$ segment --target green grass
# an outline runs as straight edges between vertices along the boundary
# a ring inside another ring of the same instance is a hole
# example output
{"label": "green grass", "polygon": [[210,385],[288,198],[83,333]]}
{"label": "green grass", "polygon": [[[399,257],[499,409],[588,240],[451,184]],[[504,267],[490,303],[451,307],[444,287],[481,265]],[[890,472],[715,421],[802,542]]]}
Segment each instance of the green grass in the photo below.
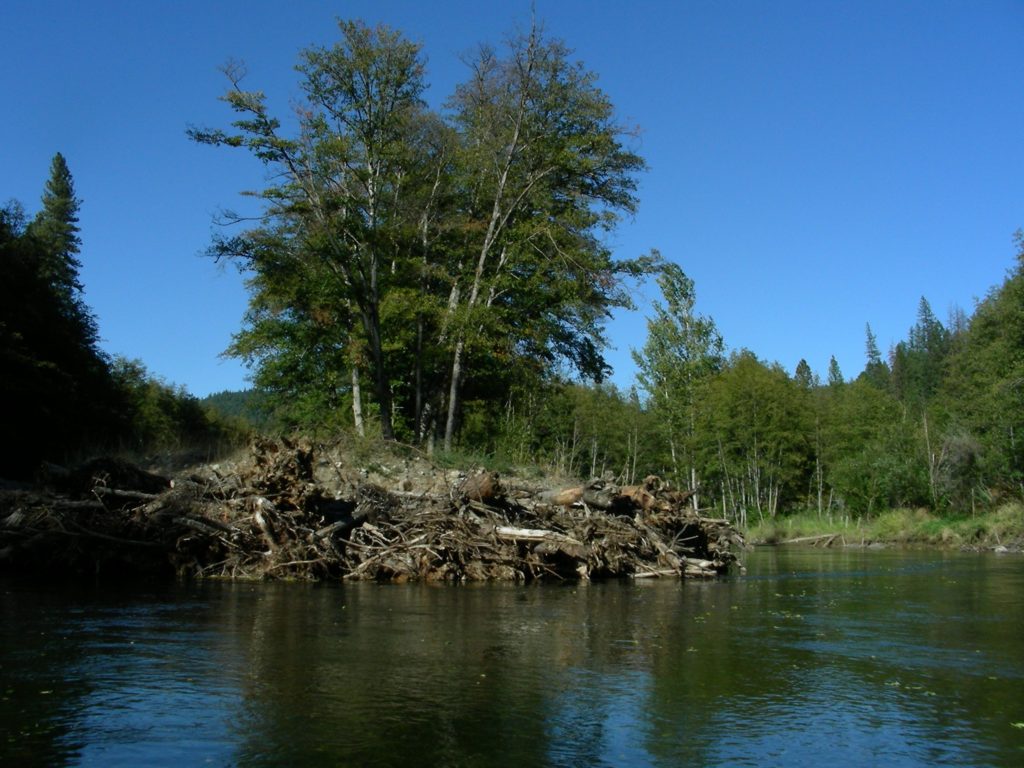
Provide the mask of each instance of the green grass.
{"label": "green grass", "polygon": [[747,540],[753,543],[779,543],[810,537],[835,535],[847,544],[876,543],[907,545],[927,545],[954,548],[967,547],[990,548],[1001,546],[1024,548],[1024,504],[1013,502],[975,516],[939,516],[922,509],[898,509],[886,511],[872,517],[852,519],[833,514],[832,520],[809,513],[785,516],[751,526],[747,532]]}

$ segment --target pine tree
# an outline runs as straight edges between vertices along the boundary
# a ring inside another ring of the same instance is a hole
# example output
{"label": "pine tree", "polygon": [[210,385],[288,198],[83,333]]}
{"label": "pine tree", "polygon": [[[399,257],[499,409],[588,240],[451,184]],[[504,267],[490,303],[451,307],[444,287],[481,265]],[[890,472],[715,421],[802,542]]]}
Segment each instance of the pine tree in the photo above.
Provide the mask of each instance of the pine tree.
{"label": "pine tree", "polygon": [[882,360],[875,336],[871,328],[870,324],[866,324],[866,354],[867,362],[862,377],[868,382],[881,389],[887,389],[890,381],[890,372],[888,367]]}
{"label": "pine tree", "polygon": [[916,409],[922,409],[936,393],[941,382],[946,358],[950,349],[950,335],[934,314],[927,299],[922,297],[919,304],[917,323],[909,330],[909,339],[898,344],[892,359],[892,378],[895,394],[904,404]]}
{"label": "pine tree", "polygon": [[815,386],[814,375],[806,359],[801,358],[796,367],[794,374],[794,379],[801,389],[810,390]]}
{"label": "pine tree", "polygon": [[838,386],[844,383],[843,375],[839,366],[838,362],[834,356],[831,356],[828,371],[828,382],[829,386]]}
{"label": "pine tree", "polygon": [[98,327],[95,319],[85,302],[79,272],[82,266],[79,257],[81,243],[78,216],[81,202],[76,196],[73,178],[63,155],[58,152],[52,160],[50,177],[46,183],[42,197],[42,208],[28,227],[27,235],[39,245],[38,273],[41,279],[49,286],[58,301],[61,312],[73,327],[82,345],[98,355]]}
{"label": "pine tree", "polygon": [[75,194],[73,179],[63,155],[57,152],[52,161],[50,177],[47,181],[42,199],[42,209],[30,226],[30,234],[41,242],[47,254],[40,267],[41,275],[67,302],[74,302],[83,288],[78,275],[82,264],[78,259],[81,243],[79,236],[78,217],[80,203]]}

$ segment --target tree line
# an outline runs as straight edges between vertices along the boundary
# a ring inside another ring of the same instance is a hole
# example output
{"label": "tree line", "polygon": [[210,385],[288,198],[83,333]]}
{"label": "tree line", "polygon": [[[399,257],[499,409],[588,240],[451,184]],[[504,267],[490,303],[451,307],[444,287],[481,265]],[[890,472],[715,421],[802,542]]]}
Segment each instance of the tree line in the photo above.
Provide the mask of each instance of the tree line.
{"label": "tree line", "polygon": [[645,408],[657,426],[655,441],[670,458],[655,461],[702,490],[705,502],[740,520],[754,514],[759,520],[792,511],[812,510],[821,515],[861,515],[897,507],[919,507],[961,513],[1024,494],[1024,457],[1018,437],[1024,410],[1024,236],[1017,232],[1017,267],[976,308],[971,317],[956,309],[946,325],[937,319],[925,297],[920,300],[916,322],[883,360],[870,324],[865,329],[865,369],[852,380],[845,379],[833,356],[825,383],[820,381],[803,359],[790,377],[780,365],[762,362],[745,349],[725,357],[712,321],[693,314],[693,285],[676,269],[660,279],[665,300],[648,324],[648,343],[634,354],[640,370],[639,383],[647,395]]}
{"label": "tree line", "polygon": [[63,462],[100,450],[151,451],[205,445],[237,439],[243,428],[218,419],[182,388],[171,386],[152,376],[140,361],[109,356],[100,349],[98,324],[85,300],[80,275],[79,202],[66,160],[59,152],[53,159],[38,213],[30,218],[20,203],[12,200],[0,208],[0,421],[5,429],[0,444],[0,477],[28,478],[43,461]]}

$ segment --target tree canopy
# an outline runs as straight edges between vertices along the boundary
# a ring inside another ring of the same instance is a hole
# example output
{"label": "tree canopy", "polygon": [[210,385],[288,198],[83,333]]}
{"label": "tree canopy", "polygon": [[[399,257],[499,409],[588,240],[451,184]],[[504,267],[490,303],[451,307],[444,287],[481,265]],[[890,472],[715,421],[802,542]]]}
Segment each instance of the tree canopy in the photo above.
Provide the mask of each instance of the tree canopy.
{"label": "tree canopy", "polygon": [[[224,98],[238,116],[230,130],[190,129],[191,138],[201,143],[244,148],[273,169],[273,183],[257,193],[265,202],[261,225],[213,243],[213,254],[237,260],[248,273],[252,299],[245,326],[230,350],[248,361],[273,405],[287,411],[297,402],[316,403],[296,419],[337,421],[339,410],[349,406],[360,430],[364,410],[360,375],[367,370],[373,387],[369,407],[384,438],[441,439],[450,447],[461,419],[465,397],[486,380],[488,389],[509,391],[525,374],[544,381],[567,366],[595,381],[606,375],[602,324],[612,308],[631,305],[622,281],[648,271],[653,258],[615,259],[601,236],[636,207],[636,176],[644,162],[625,145],[628,137],[615,121],[613,107],[590,73],[560,41],[546,39],[539,26],[510,41],[504,53],[483,45],[443,113],[428,110],[421,97],[426,86],[420,48],[389,27],[342,20],[337,44],[301,52],[299,68],[305,101],[297,110],[295,135],[283,136],[280,120],[269,113],[263,93],[242,90],[243,67],[226,66],[230,87]],[[315,363],[306,352],[318,349]]]}

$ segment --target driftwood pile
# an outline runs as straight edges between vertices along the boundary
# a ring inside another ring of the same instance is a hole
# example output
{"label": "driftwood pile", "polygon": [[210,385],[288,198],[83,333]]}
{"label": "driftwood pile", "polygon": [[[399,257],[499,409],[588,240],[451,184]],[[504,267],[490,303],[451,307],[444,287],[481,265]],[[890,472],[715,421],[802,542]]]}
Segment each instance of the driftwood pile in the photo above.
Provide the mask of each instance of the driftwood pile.
{"label": "driftwood pile", "polygon": [[618,577],[709,577],[724,573],[735,561],[743,540],[727,521],[702,517],[692,510],[689,492],[674,491],[652,476],[639,486],[620,487],[600,482],[566,489],[539,491],[506,486],[496,474],[483,472],[464,477],[442,489],[408,490],[408,481],[391,492],[358,476],[332,491],[317,481],[312,447],[298,441],[257,440],[246,460],[226,471],[214,465],[171,481],[115,460],[98,460],[71,472],[51,467],[45,493],[35,490],[0,490],[0,567],[54,571],[164,571],[190,577],[342,579],[390,581],[573,580]]}

